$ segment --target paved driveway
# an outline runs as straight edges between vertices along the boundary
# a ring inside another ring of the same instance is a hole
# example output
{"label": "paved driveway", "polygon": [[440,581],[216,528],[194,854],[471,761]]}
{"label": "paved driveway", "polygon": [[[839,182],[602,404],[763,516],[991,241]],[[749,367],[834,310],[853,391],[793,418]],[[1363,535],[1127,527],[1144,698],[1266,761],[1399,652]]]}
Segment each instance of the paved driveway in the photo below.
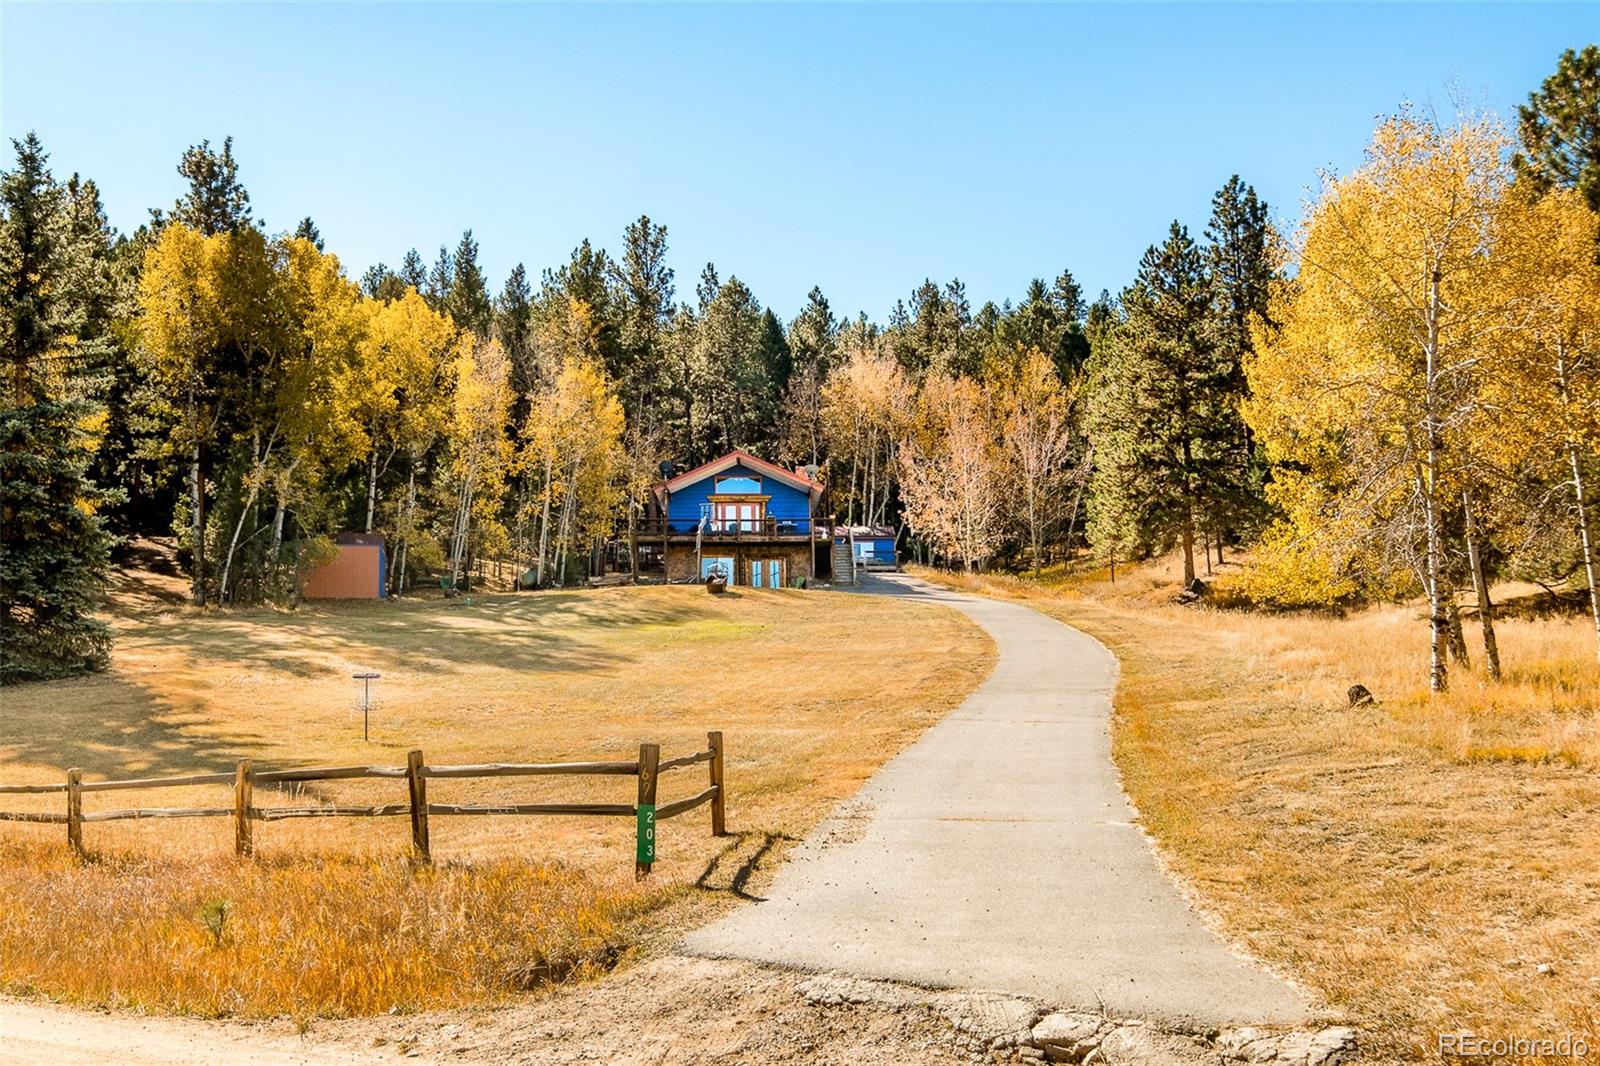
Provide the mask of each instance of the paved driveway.
{"label": "paved driveway", "polygon": [[[926,599],[958,609],[988,631],[999,647],[994,673],[956,710],[883,768],[796,850],[776,878],[769,897],[686,937],[683,947],[693,953],[947,987],[1011,992],[1054,1006],[1096,1009],[1191,1027],[1304,1021],[1309,1015],[1305,999],[1291,986],[1231,950],[1201,922],[1157,863],[1121,787],[1110,757],[1108,722],[1118,664],[1098,641],[1022,605],[951,592],[904,575],[871,577],[867,591]],[[894,669],[890,641],[883,668]]]}

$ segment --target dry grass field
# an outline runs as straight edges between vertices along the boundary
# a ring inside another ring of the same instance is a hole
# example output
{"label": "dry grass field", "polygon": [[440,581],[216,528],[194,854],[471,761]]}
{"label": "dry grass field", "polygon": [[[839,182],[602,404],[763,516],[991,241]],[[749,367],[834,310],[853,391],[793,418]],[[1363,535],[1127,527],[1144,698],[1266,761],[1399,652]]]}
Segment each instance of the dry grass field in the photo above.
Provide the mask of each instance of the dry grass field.
{"label": "dry grass field", "polygon": [[[1583,616],[1536,617],[1530,599],[1513,597],[1498,629],[1507,678],[1495,685],[1478,673],[1456,673],[1450,695],[1431,699],[1426,690],[1426,623],[1418,605],[1388,605],[1344,616],[1270,615],[1175,604],[1179,573],[1170,561],[1117,574],[1047,575],[1043,581],[929,574],[958,587],[1021,599],[1102,639],[1122,660],[1112,742],[1124,783],[1167,861],[1227,934],[1366,1028],[1377,1060],[1434,1058],[1437,1033],[1472,1031],[1484,1037],[1587,1035],[1591,1050],[1600,1046],[1600,682],[1592,628]],[[1378,706],[1350,709],[1345,692],[1355,682],[1374,691]]]}
{"label": "dry grass field", "polygon": [[[993,644],[958,613],[924,605],[820,591],[738,589],[717,598],[696,587],[649,587],[412,601],[197,613],[182,605],[181,579],[155,565],[124,571],[112,601],[118,647],[108,674],[0,691],[0,783],[52,782],[77,765],[88,780],[223,770],[247,756],[259,767],[404,763],[407,750],[421,747],[430,763],[634,759],[641,740],[661,743],[663,759],[703,749],[709,728],[726,734],[730,838],[711,838],[706,807],[662,824],[655,874],[635,884],[631,819],[484,816],[432,819],[433,869],[412,868],[406,817],[256,823],[257,860],[234,860],[230,818],[90,823],[83,828],[91,862],[69,857],[63,827],[0,823],[0,990],[42,993],[75,1001],[195,1013],[340,1015],[488,1002],[560,977],[593,973],[650,948],[757,889],[789,844],[977,684],[993,664]],[[633,802],[633,777],[431,781],[433,802]],[[403,780],[317,783],[294,795],[257,786],[256,804],[404,803]],[[231,788],[86,793],[85,812],[115,806],[231,806]],[[695,794],[706,785],[703,764],[661,777],[661,803]],[[362,742],[356,670],[377,670],[371,743]],[[6,810],[57,810],[58,795],[0,797]]]}

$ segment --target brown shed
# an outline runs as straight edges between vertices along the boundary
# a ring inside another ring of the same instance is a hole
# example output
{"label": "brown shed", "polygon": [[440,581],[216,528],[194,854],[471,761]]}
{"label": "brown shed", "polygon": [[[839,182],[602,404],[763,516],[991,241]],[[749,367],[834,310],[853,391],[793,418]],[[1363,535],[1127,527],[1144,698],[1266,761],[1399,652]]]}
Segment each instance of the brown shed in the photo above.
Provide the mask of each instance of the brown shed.
{"label": "brown shed", "polygon": [[386,597],[386,555],[384,537],[379,534],[345,533],[334,537],[339,553],[327,564],[305,570],[300,577],[300,593],[306,599],[373,599]]}

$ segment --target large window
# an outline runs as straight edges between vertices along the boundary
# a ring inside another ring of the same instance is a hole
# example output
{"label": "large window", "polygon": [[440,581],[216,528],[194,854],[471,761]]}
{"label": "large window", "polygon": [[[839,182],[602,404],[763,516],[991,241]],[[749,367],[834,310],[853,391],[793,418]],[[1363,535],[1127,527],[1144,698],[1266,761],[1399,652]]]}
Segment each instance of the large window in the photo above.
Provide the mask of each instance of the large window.
{"label": "large window", "polygon": [[716,494],[759,494],[761,490],[761,478],[745,475],[731,475],[716,478],[714,484]]}
{"label": "large window", "polygon": [[713,499],[710,527],[713,532],[759,532],[763,527],[765,516],[765,500],[719,500]]}

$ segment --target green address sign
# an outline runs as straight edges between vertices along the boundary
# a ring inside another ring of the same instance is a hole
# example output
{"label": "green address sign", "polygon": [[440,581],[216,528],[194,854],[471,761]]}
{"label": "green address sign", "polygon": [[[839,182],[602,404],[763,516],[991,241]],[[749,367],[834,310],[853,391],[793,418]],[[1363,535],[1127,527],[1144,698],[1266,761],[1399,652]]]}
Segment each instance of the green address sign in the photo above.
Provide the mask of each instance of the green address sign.
{"label": "green address sign", "polygon": [[637,843],[636,862],[642,864],[652,864],[656,858],[656,806],[652,804],[642,804],[637,806]]}

